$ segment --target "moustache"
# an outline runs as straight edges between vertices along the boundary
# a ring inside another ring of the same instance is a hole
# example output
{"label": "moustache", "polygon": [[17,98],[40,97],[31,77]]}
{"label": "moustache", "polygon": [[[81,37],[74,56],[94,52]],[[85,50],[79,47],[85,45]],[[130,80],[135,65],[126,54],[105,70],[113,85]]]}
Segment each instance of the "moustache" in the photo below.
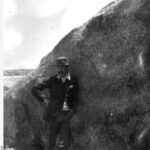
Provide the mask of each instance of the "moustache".
{"label": "moustache", "polygon": [[64,71],[60,71],[58,72],[59,74],[64,73]]}

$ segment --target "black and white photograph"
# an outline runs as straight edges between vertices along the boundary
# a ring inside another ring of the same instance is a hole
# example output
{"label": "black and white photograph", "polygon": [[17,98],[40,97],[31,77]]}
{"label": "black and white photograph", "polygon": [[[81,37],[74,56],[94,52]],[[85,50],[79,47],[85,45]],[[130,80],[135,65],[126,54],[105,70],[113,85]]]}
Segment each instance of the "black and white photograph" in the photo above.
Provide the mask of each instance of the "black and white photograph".
{"label": "black and white photograph", "polygon": [[150,150],[150,0],[3,0],[2,5],[3,28],[2,77],[2,111],[3,119],[2,126],[3,130],[1,150]]}

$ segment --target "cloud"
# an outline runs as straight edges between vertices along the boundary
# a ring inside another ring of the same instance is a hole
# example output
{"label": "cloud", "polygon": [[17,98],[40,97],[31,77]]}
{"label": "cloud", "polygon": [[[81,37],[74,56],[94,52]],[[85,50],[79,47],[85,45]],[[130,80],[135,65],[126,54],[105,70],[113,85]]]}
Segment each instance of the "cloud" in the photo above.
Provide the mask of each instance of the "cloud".
{"label": "cloud", "polygon": [[[32,16],[25,17],[19,16],[18,16],[12,20],[9,24],[9,26],[14,26],[21,35],[23,35],[21,44],[16,47],[12,47],[12,49],[8,49],[8,50],[4,52],[4,68],[35,68],[40,61],[43,56],[50,52],[60,39],[62,37],[60,24],[63,13],[64,12],[61,12],[53,16],[46,18],[39,18]],[[7,45],[8,43],[8,39],[6,43]]]}
{"label": "cloud", "polygon": [[17,10],[17,8],[14,0],[4,0],[3,3],[3,16],[5,20],[8,20],[9,19],[16,14]]}
{"label": "cloud", "polygon": [[8,19],[5,18],[4,42],[4,53],[3,60],[4,68],[33,68],[37,67],[37,64],[39,64],[41,58],[49,52],[50,52],[60,39],[61,37],[59,34],[60,32],[62,16],[64,15],[65,11],[65,9],[64,9],[58,13],[48,16],[44,17],[40,17],[35,13],[36,11],[30,4],[28,0],[20,2],[20,0],[16,0],[15,6],[17,6],[17,13],[13,16],[12,16]]}
{"label": "cloud", "polygon": [[36,11],[38,17],[47,17],[47,16],[55,14],[60,12],[64,9],[65,9],[66,6],[69,0],[37,0],[39,1],[35,0],[30,0],[30,4],[32,8],[33,7]]}
{"label": "cloud", "polygon": [[5,28],[4,33],[4,51],[9,51],[9,49],[12,49],[21,44],[22,40],[22,35],[13,28],[9,29],[6,30]]}

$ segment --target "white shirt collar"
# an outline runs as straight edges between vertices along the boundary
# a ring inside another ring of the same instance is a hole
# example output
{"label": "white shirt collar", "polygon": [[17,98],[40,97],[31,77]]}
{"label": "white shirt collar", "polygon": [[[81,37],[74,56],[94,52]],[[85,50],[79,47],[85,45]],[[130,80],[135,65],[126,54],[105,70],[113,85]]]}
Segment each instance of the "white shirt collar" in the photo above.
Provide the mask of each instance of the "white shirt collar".
{"label": "white shirt collar", "polygon": [[69,72],[65,77],[61,78],[59,74],[57,75],[57,79],[61,79],[66,80],[66,79],[71,80],[71,74]]}

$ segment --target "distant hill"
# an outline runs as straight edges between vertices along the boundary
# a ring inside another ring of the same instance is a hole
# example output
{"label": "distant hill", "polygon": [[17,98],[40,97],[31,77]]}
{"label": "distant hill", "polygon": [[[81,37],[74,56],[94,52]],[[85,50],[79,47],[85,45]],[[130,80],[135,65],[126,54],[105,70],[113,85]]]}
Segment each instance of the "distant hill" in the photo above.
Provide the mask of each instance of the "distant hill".
{"label": "distant hill", "polygon": [[4,76],[3,81],[3,83],[4,87],[3,85],[4,94],[6,92],[15,85],[18,81],[24,77],[24,75],[20,76],[22,75],[18,75],[14,76]]}
{"label": "distant hill", "polygon": [[12,70],[4,70],[3,73],[4,76],[23,76],[28,74],[34,70],[35,69],[16,69]]}
{"label": "distant hill", "polygon": [[16,69],[12,70],[5,70],[3,71],[4,79],[3,77],[4,89],[4,94],[6,92],[11,88],[21,79],[22,79],[22,77],[26,76],[28,74],[34,70],[35,69]]}

